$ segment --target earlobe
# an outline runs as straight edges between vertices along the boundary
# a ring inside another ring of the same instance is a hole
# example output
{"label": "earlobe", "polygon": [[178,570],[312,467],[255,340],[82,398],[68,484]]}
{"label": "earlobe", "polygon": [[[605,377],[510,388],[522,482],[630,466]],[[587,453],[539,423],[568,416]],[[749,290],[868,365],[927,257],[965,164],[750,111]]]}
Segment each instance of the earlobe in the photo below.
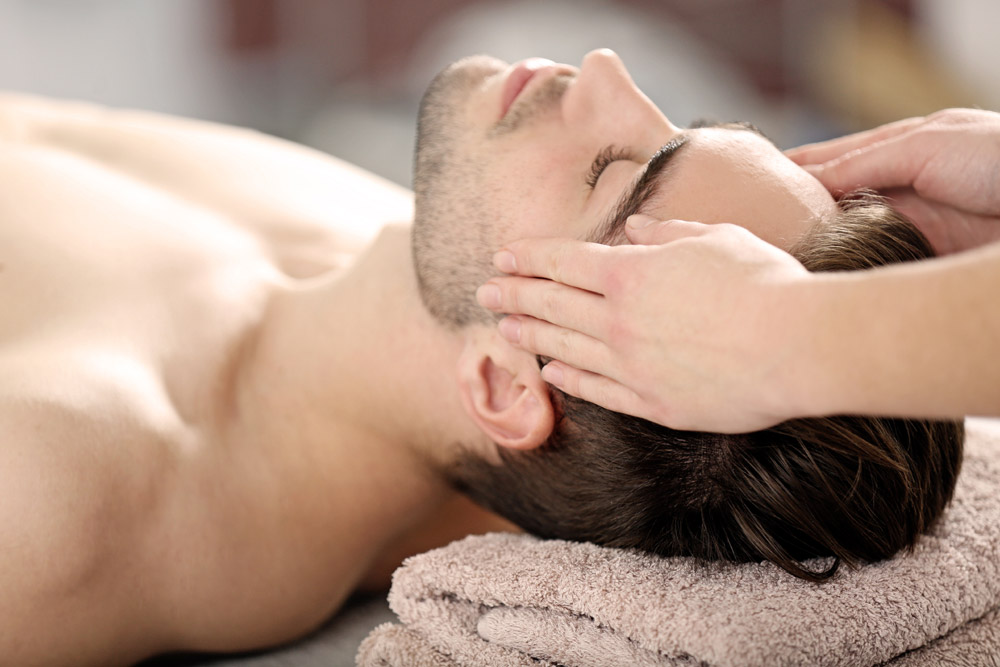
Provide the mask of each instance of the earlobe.
{"label": "earlobe", "polygon": [[532,356],[511,347],[502,341],[486,350],[480,341],[468,341],[459,361],[459,383],[463,406],[476,424],[491,440],[502,447],[525,450],[543,445],[552,433],[554,416],[547,385],[542,379]]}

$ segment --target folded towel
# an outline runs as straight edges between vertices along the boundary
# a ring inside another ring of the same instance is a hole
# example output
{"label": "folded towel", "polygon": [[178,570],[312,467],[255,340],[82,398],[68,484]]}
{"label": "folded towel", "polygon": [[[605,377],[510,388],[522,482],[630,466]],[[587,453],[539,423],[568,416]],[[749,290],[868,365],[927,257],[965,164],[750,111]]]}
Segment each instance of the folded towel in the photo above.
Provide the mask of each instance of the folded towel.
{"label": "folded towel", "polygon": [[852,570],[843,567],[828,583],[816,584],[794,578],[770,563],[708,563],[688,558],[662,558],[638,552],[505,533],[471,537],[407,560],[394,576],[388,602],[405,625],[385,624],[375,629],[358,649],[357,664],[409,667],[457,665],[520,666],[524,665],[736,667],[763,665],[869,666],[889,662],[895,667],[1000,665],[1000,425],[990,420],[968,420],[965,461],[953,501],[932,533],[922,537],[914,552]]}

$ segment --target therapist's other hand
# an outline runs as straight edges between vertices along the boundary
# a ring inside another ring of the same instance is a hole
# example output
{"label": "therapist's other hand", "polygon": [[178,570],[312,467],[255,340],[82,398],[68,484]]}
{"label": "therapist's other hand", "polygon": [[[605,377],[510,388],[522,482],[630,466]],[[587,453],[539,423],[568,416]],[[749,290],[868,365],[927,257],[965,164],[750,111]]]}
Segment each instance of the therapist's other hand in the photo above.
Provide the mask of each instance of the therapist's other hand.
{"label": "therapist's other hand", "polygon": [[788,358],[797,344],[790,332],[786,288],[810,276],[794,258],[742,228],[728,224],[710,225],[684,221],[659,221],[633,215],[626,230],[632,245],[608,246],[565,239],[527,239],[510,244],[493,258],[498,269],[513,275],[491,279],[476,294],[482,306],[511,315],[500,322],[499,329],[507,340],[530,352],[553,359],[542,370],[542,378],[567,393],[616,411],[644,418],[675,429],[740,432],[763,429],[803,411],[788,390]]}
{"label": "therapist's other hand", "polygon": [[821,181],[832,192],[847,192],[861,187],[875,189],[892,198],[894,207],[912,220],[925,235],[939,254],[961,251],[1000,239],[1000,114],[988,111],[965,109],[947,109],[925,117],[911,118],[852,135],[789,150],[785,153]]}

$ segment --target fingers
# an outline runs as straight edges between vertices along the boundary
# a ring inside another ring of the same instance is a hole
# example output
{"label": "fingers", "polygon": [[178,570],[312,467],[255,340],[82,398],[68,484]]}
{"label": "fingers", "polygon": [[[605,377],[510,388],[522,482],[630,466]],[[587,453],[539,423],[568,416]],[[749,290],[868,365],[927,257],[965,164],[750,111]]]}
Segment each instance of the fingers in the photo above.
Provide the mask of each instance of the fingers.
{"label": "fingers", "polygon": [[553,360],[542,369],[542,378],[565,393],[598,405],[612,411],[648,419],[647,406],[634,391],[612,379]]}
{"label": "fingers", "polygon": [[702,234],[709,230],[710,226],[701,223],[679,220],[661,220],[645,215],[637,214],[629,217],[625,229],[627,238],[634,245],[654,245],[665,244],[683,238]]}
{"label": "fingers", "polygon": [[909,133],[852,152],[820,165],[807,165],[805,169],[812,174],[831,192],[846,192],[862,187],[877,189],[896,187],[911,187],[929,158],[932,148]]}
{"label": "fingers", "polygon": [[602,337],[605,318],[603,314],[603,296],[548,280],[519,277],[498,277],[491,280],[478,289],[476,295],[480,305],[496,312],[526,315],[595,337]]}
{"label": "fingers", "polygon": [[801,146],[785,151],[785,155],[800,165],[821,164],[840,157],[848,153],[898,136],[925,122],[925,117],[915,117],[894,122],[865,131],[826,141]]}
{"label": "fingers", "polygon": [[938,255],[945,255],[967,250],[1000,240],[1000,218],[978,215],[920,196],[908,189],[891,189],[884,192],[891,199],[892,207],[911,220],[928,240]]}
{"label": "fingers", "polygon": [[609,364],[610,354],[607,347],[596,339],[581,333],[526,316],[511,316],[501,320],[498,328],[500,333],[505,339],[523,349],[534,354],[559,360],[575,367],[593,372],[606,374],[612,371]]}
{"label": "fingers", "polygon": [[494,256],[494,264],[501,271],[518,275],[545,278],[596,293],[601,293],[608,264],[613,261],[608,246],[568,239],[540,238],[519,240],[509,244]]}

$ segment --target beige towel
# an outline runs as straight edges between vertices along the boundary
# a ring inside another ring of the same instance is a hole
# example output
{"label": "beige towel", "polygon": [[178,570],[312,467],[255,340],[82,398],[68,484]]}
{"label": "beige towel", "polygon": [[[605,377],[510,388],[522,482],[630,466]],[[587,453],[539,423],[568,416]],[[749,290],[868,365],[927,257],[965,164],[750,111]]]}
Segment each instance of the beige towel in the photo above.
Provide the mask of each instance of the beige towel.
{"label": "beige towel", "polygon": [[850,571],[843,567],[832,581],[819,585],[796,579],[771,564],[706,563],[686,558],[661,558],[632,551],[507,534],[471,537],[410,559],[395,573],[388,602],[405,625],[382,624],[360,646],[357,664],[407,667],[467,665],[511,666],[563,665],[576,667],[657,666],[713,667],[766,665],[869,666],[890,662],[893,667],[1000,665],[1000,428],[995,421],[969,420],[965,462],[953,502],[934,531],[920,540],[915,552]]}

